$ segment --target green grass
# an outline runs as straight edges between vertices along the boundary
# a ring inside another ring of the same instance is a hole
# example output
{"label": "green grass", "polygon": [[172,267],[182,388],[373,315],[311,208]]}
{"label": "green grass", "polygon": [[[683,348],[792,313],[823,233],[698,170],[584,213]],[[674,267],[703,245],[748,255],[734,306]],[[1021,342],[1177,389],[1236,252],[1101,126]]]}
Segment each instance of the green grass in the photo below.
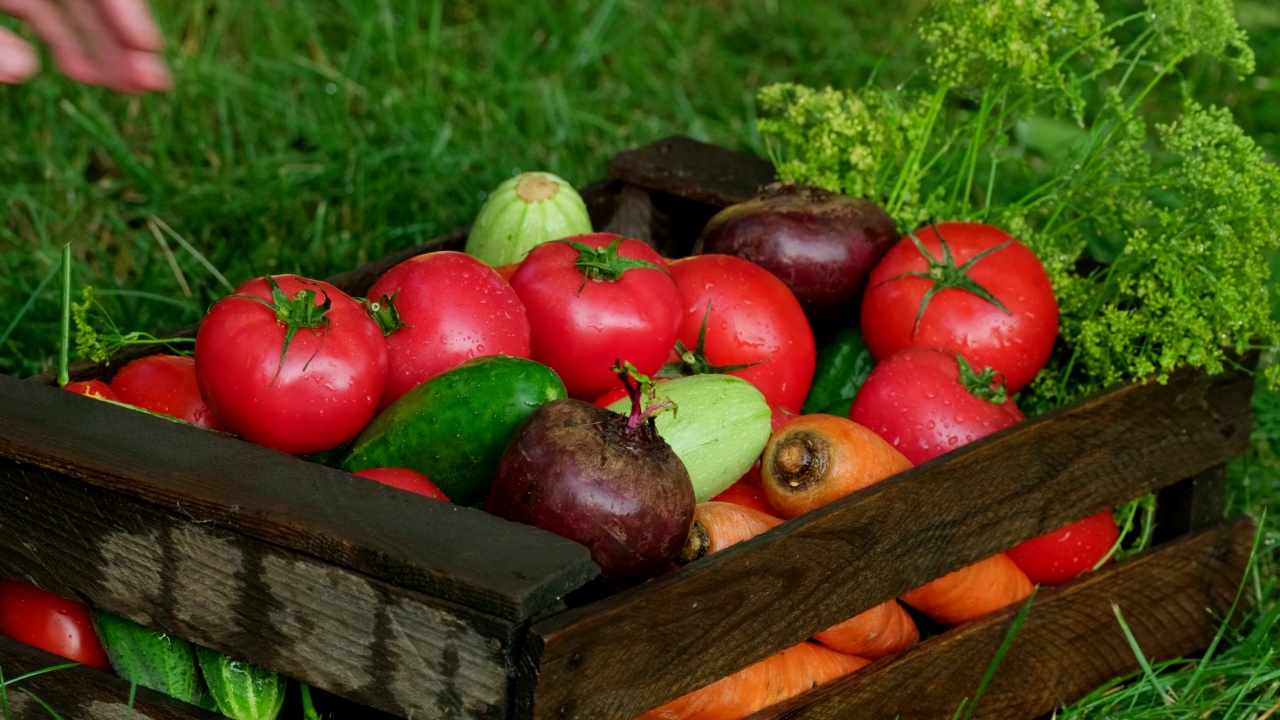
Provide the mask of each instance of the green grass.
{"label": "green grass", "polygon": [[[326,276],[467,224],[488,190],[519,169],[548,169],[580,184],[602,177],[611,154],[675,133],[763,153],[753,122],[753,93],[764,84],[782,80],[848,86],[864,82],[872,72],[893,83],[913,74],[910,17],[923,0],[894,5],[876,0],[671,3],[606,0],[554,3],[355,0],[182,0],[157,6],[178,88],[164,97],[127,98],[46,76],[27,86],[0,91],[0,372],[24,376],[54,366],[60,313],[55,272],[62,244],[72,242],[76,284],[91,284],[122,329],[158,331],[192,322],[231,285],[270,271]],[[1275,550],[1280,531],[1269,521],[1245,593],[1251,608],[1245,625],[1228,633],[1212,658],[1155,665],[1147,672],[1109,685],[1058,714],[1074,718],[1259,718],[1280,701],[1280,611]],[[1259,55],[1259,75],[1241,84],[1209,64],[1187,67],[1186,79],[1206,98],[1228,106],[1271,153],[1280,152],[1280,11],[1266,0],[1237,3]],[[1258,393],[1254,451],[1231,468],[1232,508],[1261,514],[1280,499],[1280,394]]]}

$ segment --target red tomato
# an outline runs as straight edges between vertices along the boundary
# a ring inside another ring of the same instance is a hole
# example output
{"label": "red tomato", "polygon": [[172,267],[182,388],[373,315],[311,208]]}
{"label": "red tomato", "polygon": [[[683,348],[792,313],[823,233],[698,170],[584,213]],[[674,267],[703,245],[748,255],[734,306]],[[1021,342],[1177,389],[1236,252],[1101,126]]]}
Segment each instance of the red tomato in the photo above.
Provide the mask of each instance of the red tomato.
{"label": "red tomato", "polygon": [[494,269],[503,280],[509,282],[511,278],[519,267],[519,263],[512,263],[495,267]]}
{"label": "red tomato", "polygon": [[120,402],[119,398],[106,383],[98,380],[70,382],[63,386],[64,390],[90,397]]}
{"label": "red tomato", "polygon": [[226,430],[209,409],[201,396],[196,379],[194,359],[165,355],[153,355],[132,361],[119,370],[111,381],[111,389],[122,402],[157,413],[167,415],[199,426],[217,430]]}
{"label": "red tomato", "polygon": [[871,354],[879,361],[907,347],[925,347],[959,351],[976,367],[991,367],[1003,373],[1011,393],[1027,386],[1047,361],[1058,332],[1058,306],[1047,274],[1035,254],[998,228],[976,223],[945,223],[915,232],[928,258],[908,236],[895,245],[872,271],[861,309],[861,329]]}
{"label": "red tomato", "polygon": [[753,485],[748,482],[745,477],[712,499],[717,502],[728,502],[759,511],[772,516],[774,512],[769,506],[762,490],[758,483],[758,469],[757,472],[757,484]]}
{"label": "red tomato", "polygon": [[799,411],[812,383],[816,356],[815,341],[809,324],[796,298],[780,280],[759,266],[736,257],[710,254],[680,259],[670,266],[680,288],[683,305],[683,321],[678,338],[686,349],[697,349],[700,331],[706,318],[706,333],[702,356],[686,367],[688,374],[712,371],[717,367],[758,363],[747,368],[728,372],[750,382],[762,392],[768,402],[794,413]]}
{"label": "red tomato", "polygon": [[591,399],[620,384],[612,369],[616,360],[630,361],[639,371],[649,376],[661,369],[676,338],[680,320],[680,293],[664,262],[654,250],[641,241],[607,233],[594,233],[565,238],[577,247],[561,242],[543,243],[532,250],[511,278],[511,285],[526,307],[533,333],[532,358],[556,370],[572,396]]}
{"label": "red tomato", "polygon": [[355,475],[376,481],[395,488],[412,492],[445,502],[451,502],[445,493],[424,475],[414,470],[406,468],[371,468],[354,472]]}
{"label": "red tomato", "polygon": [[89,610],[85,605],[9,579],[0,579],[0,634],[60,656],[107,672],[111,671],[110,663],[93,629]]}
{"label": "red tomato", "polygon": [[[202,397],[226,427],[247,440],[291,454],[304,454],[334,448],[358,434],[371,418],[382,395],[387,376],[387,347],[381,331],[360,304],[330,284],[283,274],[270,279],[279,286],[274,291],[266,278],[254,279],[214,305],[199,327],[195,349],[195,373]],[[286,352],[282,350],[289,325],[303,325],[293,334]]]}
{"label": "red tomato", "polygon": [[897,353],[875,367],[855,397],[849,416],[851,420],[868,428],[890,443],[915,466],[1020,421],[1025,418],[1011,398],[997,403],[990,398],[1000,399],[998,374],[965,378],[955,353],[923,348],[912,348]]}
{"label": "red tomato", "polygon": [[1112,512],[1107,510],[1079,521],[1057,531],[1027,541],[1013,548],[1006,553],[1035,584],[1052,585],[1064,583],[1093,568],[1111,549],[1119,538],[1120,531]]}
{"label": "red tomato", "polygon": [[423,254],[401,263],[385,273],[369,290],[368,300],[382,304],[383,298],[393,297],[394,312],[400,325],[387,336],[388,358],[388,379],[380,407],[384,408],[414,387],[475,357],[497,355],[507,355],[528,358],[530,354],[530,326],[523,306],[513,290],[493,269],[473,257],[457,252],[444,251]]}

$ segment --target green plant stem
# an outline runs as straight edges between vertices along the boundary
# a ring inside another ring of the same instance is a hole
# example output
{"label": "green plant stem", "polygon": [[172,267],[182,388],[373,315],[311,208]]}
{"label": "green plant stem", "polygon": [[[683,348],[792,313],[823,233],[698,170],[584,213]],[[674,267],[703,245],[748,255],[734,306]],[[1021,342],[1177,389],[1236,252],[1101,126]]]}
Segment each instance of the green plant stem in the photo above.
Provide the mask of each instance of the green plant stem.
{"label": "green plant stem", "polygon": [[71,247],[69,242],[63,246],[62,255],[62,292],[61,339],[59,351],[59,365],[58,380],[59,386],[65,386],[69,381],[69,372],[68,374],[71,315]]}

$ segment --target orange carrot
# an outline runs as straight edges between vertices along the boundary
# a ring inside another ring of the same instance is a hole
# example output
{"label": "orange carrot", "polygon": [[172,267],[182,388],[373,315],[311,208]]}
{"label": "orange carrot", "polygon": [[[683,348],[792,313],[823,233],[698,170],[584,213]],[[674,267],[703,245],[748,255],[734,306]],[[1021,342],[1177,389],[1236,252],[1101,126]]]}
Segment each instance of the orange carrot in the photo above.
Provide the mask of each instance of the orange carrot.
{"label": "orange carrot", "polygon": [[831,415],[815,414],[798,417],[772,434],[765,448],[761,469],[763,490],[770,505],[781,518],[793,518],[887,478],[912,466],[903,455],[872,431],[847,419]]}
{"label": "orange carrot", "polygon": [[895,600],[890,600],[815,635],[814,639],[827,647],[847,654],[859,656],[874,660],[901,652],[919,641],[920,633],[909,613]]}
{"label": "orange carrot", "polygon": [[1007,555],[1000,553],[935,580],[902,596],[903,601],[944,625],[955,626],[1027,599],[1033,591],[1032,583]]}
{"label": "orange carrot", "polygon": [[842,654],[810,642],[803,642],[718,681],[641,715],[635,720],[741,720],[765,708],[791,698],[820,685],[864,667],[870,662],[863,658]]}
{"label": "orange carrot", "polygon": [[780,519],[759,511],[733,503],[710,501],[696,505],[693,525],[685,545],[677,559],[677,563],[683,565],[753,537],[782,523]]}

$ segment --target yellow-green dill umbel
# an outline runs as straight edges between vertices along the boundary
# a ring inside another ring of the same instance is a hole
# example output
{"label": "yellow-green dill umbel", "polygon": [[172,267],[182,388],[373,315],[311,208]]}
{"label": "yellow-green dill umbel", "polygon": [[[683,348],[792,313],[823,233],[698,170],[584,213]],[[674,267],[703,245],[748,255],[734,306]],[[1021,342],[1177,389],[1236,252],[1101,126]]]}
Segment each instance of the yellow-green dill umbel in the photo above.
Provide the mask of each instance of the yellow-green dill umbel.
{"label": "yellow-green dill umbel", "polygon": [[[1061,308],[1061,338],[1052,359],[1020,404],[1038,411],[1110,385],[1168,373],[1185,364],[1218,373],[1246,351],[1280,345],[1280,327],[1273,318],[1268,255],[1280,248],[1280,172],[1223,108],[1208,106],[1191,97],[1179,69],[1190,57],[1205,56],[1241,76],[1254,72],[1254,56],[1227,0],[1162,0],[1110,4],[1105,14],[1093,0],[934,0],[919,26],[930,69],[899,88],[816,89],[788,84],[766,87],[759,94],[760,126],[782,178],[880,200],[905,230],[932,220],[970,220],[998,224],[1037,252],[1051,275]],[[1162,85],[1185,96],[1180,116],[1151,118],[1149,94]],[[1280,387],[1280,366],[1267,370],[1270,384]]]}

